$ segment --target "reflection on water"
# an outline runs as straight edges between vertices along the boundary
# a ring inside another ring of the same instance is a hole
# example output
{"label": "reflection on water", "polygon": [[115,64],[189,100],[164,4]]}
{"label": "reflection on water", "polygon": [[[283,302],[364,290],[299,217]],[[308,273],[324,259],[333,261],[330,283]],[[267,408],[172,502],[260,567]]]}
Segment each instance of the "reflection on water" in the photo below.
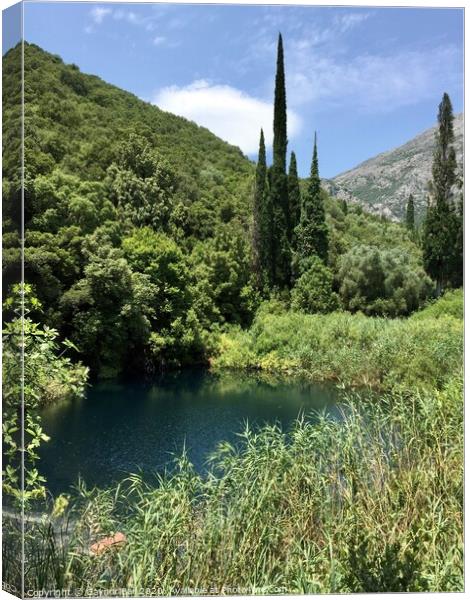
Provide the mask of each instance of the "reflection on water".
{"label": "reflection on water", "polygon": [[43,413],[43,427],[52,440],[43,446],[39,469],[46,475],[48,488],[55,494],[64,491],[81,476],[89,486],[94,485],[105,486],[131,472],[142,471],[150,474],[167,466],[173,454],[179,454],[185,444],[191,461],[200,472],[204,470],[207,458],[219,442],[225,440],[235,443],[246,422],[254,426],[276,422],[287,428],[298,415],[324,409],[333,415],[339,413],[336,404],[337,390],[332,386],[322,386],[303,381],[278,381],[274,378],[236,373],[217,375],[198,370],[168,374],[152,382],[108,382],[96,384],[88,390],[87,397],[80,401],[66,402],[49,407]]}

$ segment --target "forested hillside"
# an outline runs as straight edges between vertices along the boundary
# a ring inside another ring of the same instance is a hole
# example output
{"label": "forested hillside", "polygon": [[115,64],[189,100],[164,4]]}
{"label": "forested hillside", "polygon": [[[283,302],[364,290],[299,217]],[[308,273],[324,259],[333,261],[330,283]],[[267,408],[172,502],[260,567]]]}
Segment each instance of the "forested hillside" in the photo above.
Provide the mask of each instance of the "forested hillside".
{"label": "forested hillside", "polygon": [[[152,341],[157,349],[178,330],[192,331],[186,344],[199,346],[198,334],[187,320],[198,320],[188,309],[190,304],[210,321],[244,320],[244,301],[234,297],[244,288],[246,274],[240,270],[245,261],[252,165],[241,152],[192,122],[165,112],[93,76],[84,75],[74,65],[66,66],[59,57],[46,53],[35,45],[25,44],[25,206],[26,232],[25,275],[46,307],[42,318],[68,333],[90,352],[100,338],[105,346],[115,346],[118,340],[139,346],[151,321],[158,323],[159,337]],[[19,143],[20,70],[19,46],[4,56],[4,111],[5,145],[4,180],[4,272],[6,284],[14,280],[20,252],[15,231],[20,215],[18,156],[13,147]],[[154,256],[138,256],[135,235],[154,249]],[[198,303],[188,299],[189,280],[198,284]],[[210,279],[222,270],[225,283],[218,287]],[[111,308],[100,303],[112,303],[111,296],[117,300]],[[92,356],[96,367],[103,357]],[[102,321],[106,313],[110,323]],[[140,268],[140,278],[133,273]]]}
{"label": "forested hillside", "polygon": [[[209,229],[217,219],[226,220],[236,210],[246,215],[246,197],[252,165],[239,149],[224,142],[207,130],[183,118],[167,113],[127,92],[104,82],[96,76],[82,74],[75,65],[65,65],[60,57],[51,55],[34,45],[25,43],[26,161],[29,179],[51,172],[59,166],[64,173],[78,175],[82,181],[98,181],[103,179],[110,164],[115,160],[118,144],[132,133],[139,135],[169,163],[177,177],[177,188],[181,199],[192,206],[192,227]],[[15,56],[21,50],[17,46],[4,56],[4,97],[7,129],[13,125],[10,112],[19,106],[19,89],[13,90],[20,79],[20,64]],[[6,177],[10,175],[7,164]]]}
{"label": "forested hillside", "polygon": [[[282,278],[268,293],[257,284],[252,258],[254,166],[241,152],[195,124],[166,112],[88,74],[31,44],[25,44],[25,278],[44,308],[34,318],[58,329],[61,336],[70,338],[81,351],[77,356],[97,374],[109,377],[125,370],[152,371],[167,366],[206,361],[214,346],[216,335],[228,324],[249,325],[261,301],[272,295],[302,311],[324,312],[338,308],[395,316],[409,313],[425,301],[431,282],[423,272],[421,251],[406,228],[362,213],[362,209],[331,199],[318,188],[317,204],[326,208],[328,250],[320,263],[310,264],[293,290],[283,289]],[[4,270],[7,295],[16,278],[20,255],[18,236],[20,177],[16,168],[19,143],[19,46],[6,54],[4,60]],[[372,269],[381,282],[379,291],[373,290],[363,273]],[[290,270],[287,253],[279,258]],[[300,226],[308,237],[308,221]],[[306,237],[304,253],[310,253]]]}

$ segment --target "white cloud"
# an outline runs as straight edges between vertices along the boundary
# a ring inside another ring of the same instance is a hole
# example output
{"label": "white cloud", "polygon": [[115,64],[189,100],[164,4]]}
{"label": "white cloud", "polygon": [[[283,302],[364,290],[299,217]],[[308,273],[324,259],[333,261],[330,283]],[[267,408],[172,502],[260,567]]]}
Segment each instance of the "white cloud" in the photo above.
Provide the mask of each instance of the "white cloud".
{"label": "white cloud", "polygon": [[[272,145],[272,132],[273,110],[272,103],[250,96],[242,91],[227,85],[215,85],[205,80],[198,80],[185,87],[172,86],[160,90],[154,98],[153,102],[164,110],[183,116],[207,128],[224,140],[241,148],[244,153],[253,155],[258,151],[260,127],[264,129],[267,147]],[[288,111],[288,134],[291,139],[300,131],[301,121],[298,115],[292,111]]]}
{"label": "white cloud", "polygon": [[153,44],[157,46],[162,44],[165,43],[166,39],[166,37],[162,36],[156,36],[153,40]]}
{"label": "white cloud", "polygon": [[[311,19],[306,8],[303,12],[304,18],[300,18],[299,7],[291,7],[291,11],[273,11],[274,7],[270,7],[261,18],[254,21],[251,29],[246,32],[241,40],[246,46],[245,54],[233,62],[232,66],[237,72],[245,74],[251,70],[258,70],[261,62],[272,71],[276,58],[278,30],[283,33],[284,51],[288,81],[287,91],[288,103],[300,105],[312,100],[313,93],[311,88],[315,88],[315,75],[318,69],[317,61],[327,57],[335,64],[337,57],[349,59],[355,53],[346,45],[351,33],[374,15],[372,11],[329,11],[320,18]],[[272,92],[273,78],[271,74],[263,84],[264,96]]]}
{"label": "white cloud", "polygon": [[268,12],[253,22],[257,32],[250,31],[245,39],[250,41],[245,59],[249,58],[252,63],[259,61],[260,56],[265,57],[275,55],[277,44],[277,31],[283,32],[284,47],[288,53],[291,48],[300,52],[318,50],[318,46],[331,46],[333,50],[337,49],[346,33],[354,29],[372,16],[374,12],[342,12],[324,20],[300,19],[297,6],[288,12],[271,12],[274,7],[270,7]]}
{"label": "white cloud", "polygon": [[[124,22],[134,26],[142,28],[148,32],[154,32],[157,28],[157,23],[160,18],[159,13],[153,11],[150,15],[146,13],[120,8],[115,9],[107,8],[97,7],[92,9],[89,13],[92,23],[87,25],[84,29],[87,34],[94,33],[108,15],[114,20],[120,22]],[[162,36],[157,36],[149,40],[156,45],[162,44],[167,39]],[[176,42],[173,42],[172,46],[176,46]],[[162,26],[160,23],[160,30]]]}
{"label": "white cloud", "polygon": [[[282,26],[286,67],[286,82],[288,105],[299,111],[346,107],[350,110],[372,113],[391,111],[404,106],[416,104],[431,99],[439,99],[445,89],[454,89],[458,87],[462,68],[462,53],[456,46],[436,43],[426,46],[397,47],[392,39],[383,39],[368,51],[364,51],[359,35],[366,22],[372,27],[375,11],[352,10],[336,12],[321,22],[307,19],[299,24],[298,15],[292,13]],[[247,71],[257,68],[257,62],[262,60],[272,70],[275,63],[277,32],[268,20],[269,14],[247,46],[246,55],[237,63]],[[263,95],[267,96],[273,85],[273,76],[269,75],[263,83]]]}
{"label": "white cloud", "polygon": [[366,12],[351,12],[349,13],[344,13],[337,16],[334,20],[334,28],[338,30],[343,33],[357,26],[370,17],[372,13]]}
{"label": "white cloud", "polygon": [[459,52],[455,47],[434,47],[426,51],[406,50],[389,55],[374,54],[363,54],[347,58],[326,54],[298,52],[291,57],[286,72],[288,77],[287,84],[289,98],[294,106],[325,100],[331,105],[346,105],[370,112],[382,112],[417,103],[433,97],[439,98],[443,89],[454,84],[455,70],[447,67],[459,63]]}
{"label": "white cloud", "polygon": [[104,18],[112,12],[113,11],[109,8],[99,7],[94,7],[90,12],[93,21],[97,24],[101,24]]}
{"label": "white cloud", "polygon": [[114,20],[123,20],[127,21],[132,24],[139,25],[146,22],[143,17],[139,17],[135,12],[127,10],[119,9],[114,11],[113,16]]}

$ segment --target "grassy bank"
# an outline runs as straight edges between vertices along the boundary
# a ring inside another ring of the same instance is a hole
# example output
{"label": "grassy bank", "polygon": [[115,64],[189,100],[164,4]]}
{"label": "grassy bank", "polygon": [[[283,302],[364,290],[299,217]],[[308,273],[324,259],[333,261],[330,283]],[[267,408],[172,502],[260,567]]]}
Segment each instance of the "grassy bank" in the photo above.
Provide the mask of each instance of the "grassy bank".
{"label": "grassy bank", "polygon": [[[175,472],[148,486],[138,477],[132,477],[113,490],[83,492],[68,514],[69,524],[62,547],[57,533],[48,525],[33,525],[27,540],[28,563],[26,589],[66,589],[72,592],[88,590],[95,595],[100,591],[124,590],[131,595],[201,593],[294,593],[451,590],[463,590],[462,528],[463,464],[462,381],[457,375],[439,392],[394,393],[383,396],[381,402],[350,398],[342,422],[324,418],[317,422],[297,422],[289,434],[272,427],[243,433],[238,450],[223,443],[213,457],[210,475],[205,479],[196,474],[183,456]],[[92,557],[86,550],[96,541],[119,530],[127,536],[126,546]]]}
{"label": "grassy bank", "polygon": [[213,369],[257,369],[290,374],[299,373],[319,381],[329,380],[342,382],[348,386],[370,386],[381,390],[418,388],[427,389],[442,388],[449,376],[462,366],[463,337],[462,306],[462,293],[458,291],[448,295],[407,319],[374,318],[341,312],[324,315],[287,312],[280,309],[275,313],[271,305],[262,307],[249,331],[235,328],[221,337],[218,354],[212,361]]}

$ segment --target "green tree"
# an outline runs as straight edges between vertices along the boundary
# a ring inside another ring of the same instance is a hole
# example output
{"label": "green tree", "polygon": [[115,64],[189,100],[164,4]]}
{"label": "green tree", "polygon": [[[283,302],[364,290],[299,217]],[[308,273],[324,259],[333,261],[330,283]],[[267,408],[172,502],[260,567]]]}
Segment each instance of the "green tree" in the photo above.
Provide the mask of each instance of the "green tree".
{"label": "green tree", "polygon": [[258,290],[262,291],[271,283],[272,275],[272,213],[268,187],[265,143],[263,130],[261,128],[259,151],[255,180],[255,186],[253,202],[253,221],[252,244],[252,263],[255,282]]}
{"label": "green tree", "polygon": [[430,184],[430,197],[423,229],[423,255],[426,271],[436,282],[438,296],[445,287],[451,283],[452,277],[452,266],[456,243],[457,229],[455,221],[455,213],[452,201],[452,188],[456,182],[456,159],[455,150],[452,145],[454,138],[452,105],[448,94],[444,93],[438,112],[438,127],[432,169],[432,180]]}
{"label": "green tree", "polygon": [[411,193],[407,201],[406,214],[406,226],[410,232],[414,232],[415,228],[415,216],[414,199]]}
{"label": "green tree", "polygon": [[323,262],[318,256],[314,256],[307,260],[308,266],[297,281],[292,291],[292,309],[307,313],[327,313],[335,310],[339,307],[338,296],[333,291],[333,273]]}
{"label": "green tree", "polygon": [[354,247],[341,257],[338,274],[340,298],[345,309],[353,311],[361,311],[369,315],[378,315],[394,317],[408,314],[419,307],[426,300],[431,287],[431,281],[419,263],[404,250],[397,248],[386,250],[364,245]]}
{"label": "green tree", "polygon": [[190,275],[187,258],[183,253],[176,242],[165,234],[153,231],[150,227],[132,230],[132,234],[123,239],[122,244],[123,253],[132,270],[147,275],[151,283],[156,286],[157,292],[155,298],[158,309],[158,322],[165,325],[178,314],[182,314],[189,309],[191,301],[189,291]]}
{"label": "green tree", "polygon": [[249,323],[257,306],[259,299],[250,282],[249,261],[250,249],[243,231],[240,227],[234,227],[231,223],[219,226],[213,238],[199,242],[195,245],[191,257],[191,264],[194,281],[194,307],[202,323],[207,329],[214,323],[222,324],[227,323],[235,323],[245,325]]}
{"label": "green tree", "polygon": [[192,277],[190,272],[188,258],[181,250],[177,243],[166,234],[155,232],[150,228],[134,229],[131,235],[125,238],[122,243],[124,255],[133,271],[146,276],[155,289],[152,301],[156,309],[149,317],[151,333],[149,340],[151,360],[156,368],[166,364],[178,365],[189,362],[191,358],[195,360],[200,359],[201,354],[200,333],[200,325],[193,307],[194,301],[191,290]]}
{"label": "green tree", "polygon": [[294,240],[294,232],[296,227],[300,221],[301,207],[301,195],[298,176],[296,157],[294,152],[291,153],[288,176],[288,187],[289,209],[289,241],[293,246]]}
{"label": "green tree", "polygon": [[273,163],[270,172],[270,188],[273,218],[273,233],[272,256],[273,284],[280,288],[288,286],[290,281],[290,254],[288,226],[289,220],[289,205],[286,169],[287,135],[287,121],[284,58],[282,37],[279,33],[277,55],[277,66],[275,83],[274,114]]}
{"label": "green tree", "polygon": [[168,226],[172,210],[175,203],[176,177],[166,160],[150,147],[147,141],[139,136],[132,134],[127,141],[120,144],[117,155],[117,161],[109,167],[107,177],[110,198],[116,205],[124,216],[135,226],[150,226],[156,229],[165,230]]}
{"label": "green tree", "polygon": [[328,256],[329,238],[325,215],[318,164],[317,140],[315,135],[313,157],[307,191],[302,197],[302,204],[300,222],[296,230],[297,249],[298,259],[300,263],[311,256],[316,255],[325,262]]}
{"label": "green tree", "polygon": [[71,337],[86,354],[88,361],[97,375],[105,377],[116,376],[135,361],[140,359],[141,364],[145,363],[143,351],[149,340],[152,320],[158,307],[155,301],[158,290],[148,275],[133,271],[121,250],[105,245],[89,256],[89,261],[84,270],[84,277],[72,286],[61,298],[61,308],[71,328]]}

